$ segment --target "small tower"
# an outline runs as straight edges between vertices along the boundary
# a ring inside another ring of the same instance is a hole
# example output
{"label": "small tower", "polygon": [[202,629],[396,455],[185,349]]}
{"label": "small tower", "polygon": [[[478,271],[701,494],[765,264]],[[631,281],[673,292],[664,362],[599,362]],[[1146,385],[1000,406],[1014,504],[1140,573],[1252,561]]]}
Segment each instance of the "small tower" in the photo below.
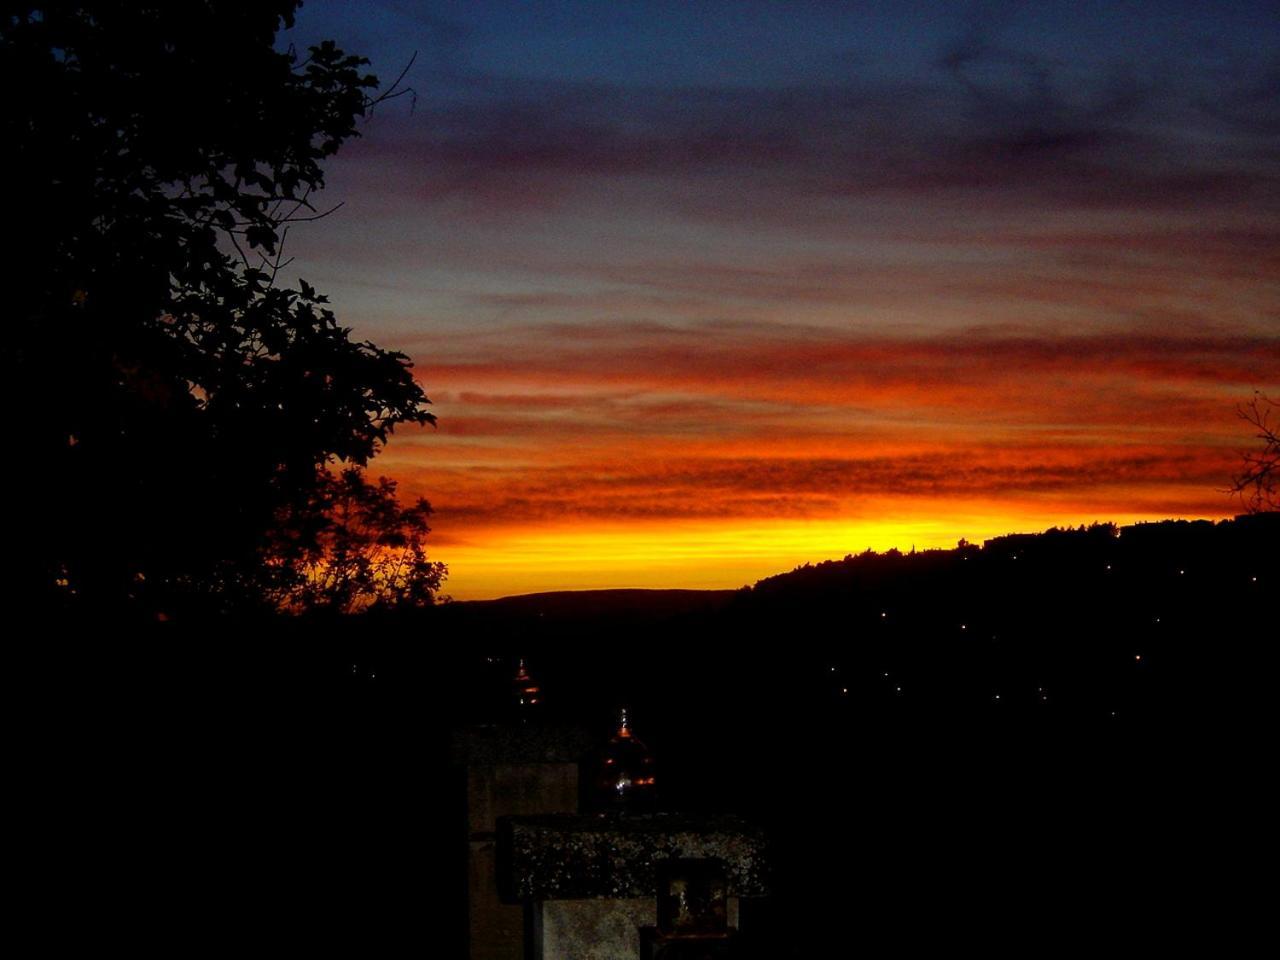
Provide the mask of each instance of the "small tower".
{"label": "small tower", "polygon": [[617,729],[602,751],[596,773],[597,800],[606,807],[640,808],[651,805],[656,795],[656,782],[653,756],[641,740],[635,736],[630,726],[626,707],[621,710]]}
{"label": "small tower", "polygon": [[541,688],[529,674],[524,657],[520,657],[518,663],[516,674],[512,682],[515,708],[517,715],[522,722],[528,720],[531,715],[537,711],[542,701]]}

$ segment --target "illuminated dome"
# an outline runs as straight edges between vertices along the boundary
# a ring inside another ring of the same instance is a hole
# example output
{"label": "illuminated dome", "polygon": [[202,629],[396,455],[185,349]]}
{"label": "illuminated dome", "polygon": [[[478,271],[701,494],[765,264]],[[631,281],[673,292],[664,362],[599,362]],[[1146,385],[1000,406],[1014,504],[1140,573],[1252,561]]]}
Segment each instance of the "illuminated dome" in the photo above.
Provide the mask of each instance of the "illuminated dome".
{"label": "illuminated dome", "polygon": [[636,737],[629,726],[626,708],[621,711],[618,728],[601,753],[597,769],[596,782],[598,799],[607,806],[641,807],[651,803],[656,795],[656,782],[653,756],[643,742]]}

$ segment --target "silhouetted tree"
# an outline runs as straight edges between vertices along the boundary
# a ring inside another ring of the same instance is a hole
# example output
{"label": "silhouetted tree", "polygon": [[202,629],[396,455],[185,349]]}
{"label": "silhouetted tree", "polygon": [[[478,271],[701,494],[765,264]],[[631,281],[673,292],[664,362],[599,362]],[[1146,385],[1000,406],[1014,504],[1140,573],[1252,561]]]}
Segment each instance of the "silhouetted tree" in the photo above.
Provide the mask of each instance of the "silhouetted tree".
{"label": "silhouetted tree", "polygon": [[269,562],[273,522],[317,502],[334,459],[363,465],[399,423],[433,423],[406,356],[353,340],[306,282],[291,290],[278,283],[287,224],[325,215],[312,202],[324,183],[321,167],[381,99],[364,60],[325,42],[303,56],[275,49],[276,30],[292,25],[296,3],[221,0],[176,4],[97,2],[8,5],[0,18],[0,80],[11,95],[0,120],[9,238],[2,376],[11,442],[33,487],[11,528],[11,549],[24,560],[15,582],[27,602],[56,600],[98,611],[172,612],[194,602],[224,610],[266,602],[231,589],[211,596],[208,585],[253,584],[243,572]]}
{"label": "silhouetted tree", "polygon": [[352,467],[335,474],[326,471],[311,493],[311,502],[280,517],[275,529],[268,580],[261,592],[271,596],[278,607],[296,613],[357,613],[374,607],[397,608],[432,605],[448,570],[444,564],[429,560],[423,546],[431,508],[427,500],[419,498],[412,506],[402,506],[396,496],[396,483],[383,476],[372,484],[362,470]]}
{"label": "silhouetted tree", "polygon": [[1280,510],[1280,496],[1277,492],[1277,472],[1280,468],[1280,426],[1273,418],[1277,404],[1261,393],[1256,391],[1251,401],[1236,408],[1239,416],[1258,430],[1254,437],[1262,443],[1261,451],[1243,453],[1243,470],[1233,478],[1231,491],[1240,497],[1247,511],[1253,513]]}

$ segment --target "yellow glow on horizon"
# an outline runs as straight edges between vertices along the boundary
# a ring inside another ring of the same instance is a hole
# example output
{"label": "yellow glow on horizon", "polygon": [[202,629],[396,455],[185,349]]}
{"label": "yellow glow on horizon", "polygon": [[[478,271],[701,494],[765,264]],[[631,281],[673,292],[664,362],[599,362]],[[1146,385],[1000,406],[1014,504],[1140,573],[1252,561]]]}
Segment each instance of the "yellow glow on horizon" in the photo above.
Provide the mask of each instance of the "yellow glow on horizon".
{"label": "yellow glow on horizon", "polygon": [[896,517],[887,509],[876,519],[839,519],[758,521],[732,520],[564,525],[470,531],[467,541],[438,546],[434,555],[448,564],[451,573],[443,591],[457,600],[487,599],[516,594],[567,590],[641,588],[734,589],[802,565],[871,550],[953,548],[961,537],[975,543],[1004,534],[1040,532],[1054,526],[1076,526],[1098,520],[1123,524],[1166,519],[1169,515],[1155,513],[1093,518],[1058,508],[1012,515],[995,505],[975,504],[959,511],[950,503],[946,512],[911,513]]}

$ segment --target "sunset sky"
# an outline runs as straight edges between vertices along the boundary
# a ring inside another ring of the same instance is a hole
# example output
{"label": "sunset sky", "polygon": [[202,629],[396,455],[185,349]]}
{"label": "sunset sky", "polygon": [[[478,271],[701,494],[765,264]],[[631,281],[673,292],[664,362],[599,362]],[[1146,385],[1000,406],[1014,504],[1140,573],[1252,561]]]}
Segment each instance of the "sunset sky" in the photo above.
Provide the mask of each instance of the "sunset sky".
{"label": "sunset sky", "polygon": [[440,427],[400,432],[371,468],[436,506],[431,552],[452,569],[446,592],[461,600],[540,590],[628,586],[735,587],[795,566],[869,548],[951,546],[958,540],[1092,521],[1231,516],[1240,506],[1223,492],[1251,436],[1234,409],[1257,389],[1280,396],[1280,34],[1275,3],[521,3],[307,2],[285,43],[332,38],[389,82],[417,51],[406,81],[417,93],[384,105],[327,169],[333,216],[290,232],[291,273],[319,287],[355,335],[410,354]]}

